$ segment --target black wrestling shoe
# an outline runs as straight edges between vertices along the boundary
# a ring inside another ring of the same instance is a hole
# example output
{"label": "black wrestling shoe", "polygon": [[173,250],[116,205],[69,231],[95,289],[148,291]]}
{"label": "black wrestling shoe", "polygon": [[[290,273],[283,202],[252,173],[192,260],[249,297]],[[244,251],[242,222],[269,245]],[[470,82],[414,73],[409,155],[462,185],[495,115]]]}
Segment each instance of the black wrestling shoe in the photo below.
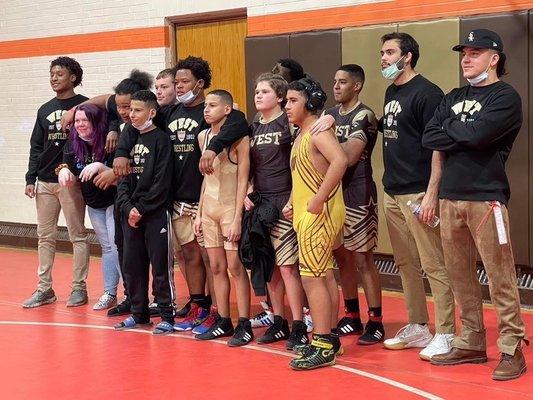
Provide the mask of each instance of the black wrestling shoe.
{"label": "black wrestling shoe", "polygon": [[306,324],[302,321],[295,320],[292,324],[292,330],[286,343],[286,350],[294,350],[295,346],[300,345],[306,345],[310,342],[307,333],[307,328]]}
{"label": "black wrestling shoe", "polygon": [[371,345],[376,344],[383,341],[385,337],[384,327],[381,321],[375,321],[369,320],[366,325],[364,334],[359,338],[357,344],[362,345]]}
{"label": "black wrestling shoe", "polygon": [[287,320],[282,318],[281,316],[275,315],[274,318],[274,324],[269,327],[262,336],[257,339],[258,343],[267,344],[287,339],[289,337],[290,333]]}
{"label": "black wrestling shoe", "polygon": [[131,314],[131,304],[128,298],[127,297],[123,299],[123,301],[114,307],[109,309],[107,313],[107,317],[112,317],[117,316]]}
{"label": "black wrestling shoe", "polygon": [[219,338],[224,337],[232,336],[234,333],[234,329],[230,318],[223,318],[219,315],[218,315],[214,324],[204,333],[195,335],[195,338],[201,340],[211,340]]}
{"label": "black wrestling shoe", "polygon": [[355,318],[349,315],[347,315],[338,321],[337,328],[338,332],[339,330],[339,335],[343,336],[346,335],[361,335],[363,332],[363,326],[360,318]]}
{"label": "black wrestling shoe", "polygon": [[254,339],[254,335],[252,330],[251,323],[248,319],[244,318],[239,318],[239,321],[234,333],[233,337],[228,341],[228,346],[233,347],[237,347],[246,345],[250,343]]}

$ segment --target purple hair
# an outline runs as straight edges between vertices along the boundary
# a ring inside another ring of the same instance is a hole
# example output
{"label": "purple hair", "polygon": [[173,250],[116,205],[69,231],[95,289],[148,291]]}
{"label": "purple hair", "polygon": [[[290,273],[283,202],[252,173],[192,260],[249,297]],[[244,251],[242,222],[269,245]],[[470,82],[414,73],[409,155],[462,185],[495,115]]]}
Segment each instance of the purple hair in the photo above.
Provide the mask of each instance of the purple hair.
{"label": "purple hair", "polygon": [[[107,117],[106,111],[92,104],[82,104],[76,107],[74,115],[75,115],[77,111],[84,111],[93,128],[92,137],[92,147],[94,156],[96,161],[102,162],[105,156],[105,141],[108,130]],[[71,129],[69,138],[71,142],[71,149],[79,162],[84,163],[87,155],[85,142],[80,137],[73,124]]]}

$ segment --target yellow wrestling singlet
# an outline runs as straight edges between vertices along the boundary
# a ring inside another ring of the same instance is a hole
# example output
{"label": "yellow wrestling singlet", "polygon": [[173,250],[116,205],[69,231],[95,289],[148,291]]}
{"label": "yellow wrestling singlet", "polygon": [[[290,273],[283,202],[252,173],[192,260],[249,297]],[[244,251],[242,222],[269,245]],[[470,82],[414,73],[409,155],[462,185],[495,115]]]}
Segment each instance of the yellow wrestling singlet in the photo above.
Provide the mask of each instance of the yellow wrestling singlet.
{"label": "yellow wrestling singlet", "polygon": [[307,132],[302,135],[299,145],[292,146],[291,161],[293,192],[293,225],[297,234],[299,249],[299,268],[302,276],[317,277],[323,277],[328,269],[333,268],[333,257],[332,253],[335,241],[344,224],[345,218],[345,208],[340,181],[325,202],[323,212],[317,215],[307,212],[307,204],[316,194],[325,177],[313,165],[309,148],[311,135]]}

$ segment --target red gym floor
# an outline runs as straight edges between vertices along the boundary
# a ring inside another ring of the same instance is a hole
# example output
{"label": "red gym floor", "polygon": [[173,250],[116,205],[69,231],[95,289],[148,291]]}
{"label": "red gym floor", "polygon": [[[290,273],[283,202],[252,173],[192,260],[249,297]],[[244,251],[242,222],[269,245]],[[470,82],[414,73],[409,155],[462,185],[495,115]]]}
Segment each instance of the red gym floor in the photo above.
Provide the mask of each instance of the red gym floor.
{"label": "red gym floor", "polygon": [[[386,350],[379,345],[368,347],[356,346],[354,337],[342,338],[346,352],[335,367],[303,372],[291,371],[288,366],[291,355],[282,345],[251,345],[244,348],[228,348],[223,341],[198,342],[189,334],[176,334],[156,338],[148,331],[115,332],[111,326],[122,318],[108,319],[103,312],[93,312],[92,306],[99,296],[102,286],[99,259],[92,259],[89,283],[90,305],[67,309],[65,305],[69,291],[71,256],[57,254],[54,273],[54,288],[59,299],[56,303],[35,309],[24,310],[19,304],[34,291],[36,280],[36,252],[0,248],[0,393],[2,399],[78,399],[213,399],[338,399],[348,398],[403,399],[419,398],[436,399],[516,399],[533,398],[533,349],[526,348],[525,353],[531,371],[518,380],[503,382],[492,381],[490,377],[499,357],[496,345],[496,315],[489,306],[485,312],[489,347],[487,364],[437,367],[420,360],[416,349],[397,352]],[[390,337],[403,325],[406,318],[401,294],[384,293],[385,334]],[[178,303],[182,304],[186,295],[182,276],[177,272]],[[533,327],[533,313],[524,310],[527,327]]]}

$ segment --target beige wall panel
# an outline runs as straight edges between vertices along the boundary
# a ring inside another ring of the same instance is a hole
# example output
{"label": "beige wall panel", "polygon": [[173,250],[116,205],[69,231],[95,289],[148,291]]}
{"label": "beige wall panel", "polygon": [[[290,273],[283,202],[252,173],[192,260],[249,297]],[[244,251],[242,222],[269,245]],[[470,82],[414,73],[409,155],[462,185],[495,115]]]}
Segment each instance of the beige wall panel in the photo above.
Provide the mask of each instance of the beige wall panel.
{"label": "beige wall panel", "polygon": [[459,53],[450,49],[459,42],[459,18],[455,19],[451,19],[417,23],[399,24],[398,29],[401,32],[405,32],[413,36],[420,46],[420,57],[416,67],[416,70],[441,88],[446,93],[460,85],[459,66]]}
{"label": "beige wall panel", "polygon": [[242,111],[246,113],[246,95],[244,42],[247,32],[247,24],[246,19],[176,27],[176,42],[178,58],[183,58],[189,55],[199,56],[210,62],[213,78],[210,89],[224,89],[230,92]]}
{"label": "beige wall panel", "polygon": [[[374,110],[379,119],[382,113],[385,90],[390,83],[381,76],[380,60],[381,35],[398,30],[396,25],[386,25],[382,26],[346,29],[342,30],[342,64],[353,63],[360,65],[365,71],[366,82],[360,97],[363,102]],[[379,207],[379,240],[376,252],[387,254],[393,254],[388,234],[382,205],[383,195],[383,187],[382,183],[383,169],[382,138],[380,133],[372,156],[373,176],[377,186]]]}

